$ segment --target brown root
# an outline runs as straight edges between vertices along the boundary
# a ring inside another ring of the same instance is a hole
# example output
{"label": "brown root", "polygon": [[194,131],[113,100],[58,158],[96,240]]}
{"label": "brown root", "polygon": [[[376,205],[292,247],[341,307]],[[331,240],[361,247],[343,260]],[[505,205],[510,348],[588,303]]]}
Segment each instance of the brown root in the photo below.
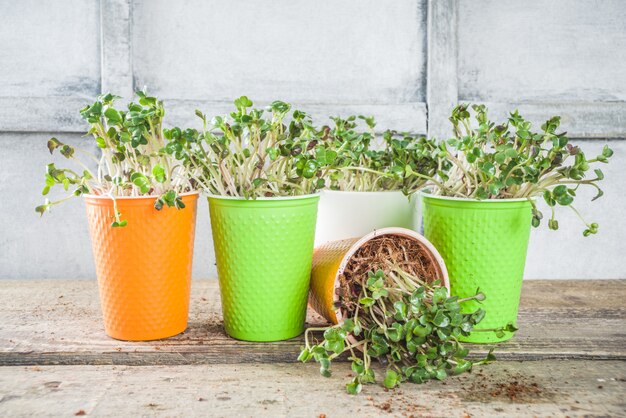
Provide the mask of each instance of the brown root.
{"label": "brown root", "polygon": [[338,306],[342,311],[344,317],[351,317],[356,309],[363,285],[367,280],[369,273],[381,270],[387,275],[392,268],[397,268],[426,282],[432,282],[439,278],[439,269],[430,255],[428,250],[417,240],[402,236],[389,234],[377,237],[369,241],[356,251],[348,261],[345,268],[339,278],[339,287],[336,291],[339,297]]}

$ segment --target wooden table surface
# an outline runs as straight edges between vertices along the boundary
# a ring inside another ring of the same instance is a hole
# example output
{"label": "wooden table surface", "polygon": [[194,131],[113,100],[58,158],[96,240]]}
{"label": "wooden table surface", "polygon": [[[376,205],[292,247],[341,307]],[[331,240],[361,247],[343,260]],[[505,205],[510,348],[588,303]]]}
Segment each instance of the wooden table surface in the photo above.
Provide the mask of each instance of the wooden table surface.
{"label": "wooden table surface", "polygon": [[[377,416],[626,416],[626,280],[566,281],[524,281],[517,336],[510,341],[496,346],[497,363],[475,368],[473,373],[421,385],[405,384],[398,390],[388,392],[377,385],[367,385],[360,396],[349,396],[343,388],[350,375],[349,363],[334,364],[332,378],[320,377],[317,365],[296,363],[296,358],[302,345],[302,338],[276,343],[248,343],[227,338],[222,327],[219,295],[216,280],[195,280],[192,287],[189,326],[184,333],[167,340],[138,343],[123,342],[108,338],[103,330],[95,281],[44,280],[30,281],[0,280],[0,416],[237,416],[354,417]],[[319,325],[325,321],[309,311],[308,324]],[[471,346],[473,354],[485,354],[489,346]]]}

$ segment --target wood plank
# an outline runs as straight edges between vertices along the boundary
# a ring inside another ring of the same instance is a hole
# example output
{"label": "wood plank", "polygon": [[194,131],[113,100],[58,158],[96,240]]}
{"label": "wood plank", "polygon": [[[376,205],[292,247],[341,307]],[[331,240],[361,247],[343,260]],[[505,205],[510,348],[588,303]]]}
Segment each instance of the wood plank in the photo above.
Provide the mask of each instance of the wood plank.
{"label": "wood plank", "polygon": [[[15,2],[10,4],[2,3],[2,17],[3,23],[0,29],[0,97],[7,98],[9,104],[13,98],[46,97],[50,99],[50,113],[62,104],[56,99],[66,97],[90,96],[99,93],[100,85],[99,15],[99,1],[63,0],[59,2]],[[27,109],[17,108],[22,114],[20,120],[29,120],[35,122],[42,115],[29,113]],[[0,108],[0,116],[10,110],[9,108]]]}
{"label": "wood plank", "polygon": [[[561,116],[561,128],[567,132],[569,138],[586,139],[624,139],[626,135],[626,103],[622,102],[514,102],[507,103],[497,102],[482,102],[488,107],[490,118],[495,121],[505,121],[511,111],[518,110],[521,115],[532,122],[534,127],[538,129],[547,120],[551,117],[557,115]],[[460,102],[467,101],[463,97],[459,97]]]}
{"label": "wood plank", "polygon": [[[189,327],[184,333],[166,340],[135,343],[113,340],[105,335],[101,322],[96,281],[45,280],[25,281],[2,280],[0,287],[0,365],[69,364],[116,365],[244,363],[261,362],[294,362],[302,344],[302,337],[287,341],[268,344],[237,341],[226,336],[223,330],[218,288],[216,280],[193,280]],[[626,294],[626,280],[561,281],[533,280],[524,282],[519,322],[520,330],[515,338],[496,347],[497,358],[513,360],[566,359],[626,359],[626,309],[623,304]],[[309,310],[308,323],[317,326],[324,323],[322,318]],[[484,354],[489,347],[477,346],[472,348],[477,356]]]}
{"label": "wood plank", "polygon": [[[424,102],[426,49],[425,34],[426,0],[399,0],[387,3],[376,0],[355,0],[312,3],[306,0],[274,0],[269,8],[257,1],[201,0],[188,0],[184,2],[154,1],[133,1],[132,39],[134,76],[138,87],[145,85],[161,98],[200,100],[210,99],[230,102],[244,93],[254,102],[263,100],[328,104],[391,104],[407,102]],[[173,22],[184,22],[185,30],[179,30]],[[236,26],[225,16],[236,17]]]}
{"label": "wood plank", "polygon": [[623,395],[626,388],[626,361],[560,361],[550,360],[533,362],[498,362],[475,369],[473,373],[449,378],[443,382],[434,381],[420,385],[406,384],[393,391],[385,391],[378,385],[367,385],[359,397],[345,394],[344,385],[351,374],[347,363],[333,365],[334,375],[328,379],[321,377],[315,364],[279,364],[128,367],[124,366],[0,367],[0,416],[71,416],[83,412],[88,416],[190,416],[201,415],[222,416],[258,416],[263,417],[290,416],[331,417],[352,415],[362,417],[391,416],[517,416],[622,416],[626,406]]}
{"label": "wood plank", "polygon": [[[309,114],[317,125],[331,124],[330,116],[337,116],[346,117],[350,115],[357,115],[374,116],[377,122],[376,131],[381,132],[391,129],[419,134],[427,134],[427,119],[426,104],[422,102],[412,102],[392,104],[332,103],[292,102],[292,109],[299,109]],[[201,124],[199,119],[195,115],[194,111],[198,109],[211,117],[218,115],[227,115],[235,109],[232,101],[189,100],[171,98],[165,98],[164,103],[167,111],[166,124],[200,128]],[[262,108],[270,104],[268,102],[254,100],[254,106]]]}
{"label": "wood plank", "polygon": [[87,125],[80,115],[79,110],[96,98],[82,95],[78,97],[0,97],[0,132],[85,132]]}
{"label": "wood plank", "polygon": [[131,46],[131,29],[132,15],[130,0],[101,0],[100,5],[101,27],[101,91],[105,93],[109,92],[123,97],[125,101],[133,99],[133,76]]}
{"label": "wood plank", "polygon": [[[621,0],[610,0],[592,2],[581,0],[554,0],[547,2],[536,0],[509,3],[498,0],[485,0],[478,2],[459,1],[459,55],[458,59],[460,96],[470,100],[541,102],[626,102],[626,87],[622,63],[626,61],[626,10]],[[558,21],[553,18],[555,13],[559,15]],[[543,28],[538,31],[527,28]]]}
{"label": "wood plank", "polygon": [[[71,132],[84,133],[87,126],[79,114],[80,109],[93,102],[95,97],[77,97],[28,98],[0,97],[0,132]],[[346,104],[293,103],[293,108],[302,110],[311,115],[315,123],[320,125],[332,123],[330,116],[362,115],[375,117],[377,124],[376,130],[380,133],[388,129],[425,135],[427,131],[427,119],[426,104],[421,102],[393,104]],[[235,109],[232,101],[186,100],[164,98],[166,111],[165,122],[167,126],[176,126],[201,128],[200,120],[195,116],[194,110],[199,109],[211,117],[218,115],[227,115]],[[132,98],[133,85],[118,80],[111,84],[103,79],[103,91],[108,91]],[[268,102],[255,102],[255,106],[263,108]],[[126,101],[120,100],[120,105]],[[38,115],[36,119],[31,116]]]}
{"label": "wood plank", "polygon": [[428,136],[443,139],[447,139],[451,132],[451,126],[448,118],[458,99],[458,82],[457,67],[458,45],[457,23],[458,19],[458,2],[454,0],[430,0],[428,4],[428,50],[427,81],[428,131]]}

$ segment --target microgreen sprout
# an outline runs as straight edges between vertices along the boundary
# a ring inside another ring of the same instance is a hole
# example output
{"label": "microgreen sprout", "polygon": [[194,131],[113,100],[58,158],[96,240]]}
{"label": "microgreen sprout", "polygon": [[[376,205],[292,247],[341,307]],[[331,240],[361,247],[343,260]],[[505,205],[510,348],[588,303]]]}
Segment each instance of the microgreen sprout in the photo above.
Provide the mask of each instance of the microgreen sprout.
{"label": "microgreen sprout", "polygon": [[[570,144],[565,132],[556,132],[560,124],[560,116],[554,116],[543,124],[540,132],[533,132],[531,124],[516,111],[511,113],[505,123],[497,124],[489,120],[486,106],[461,104],[453,109],[450,119],[454,129],[454,137],[440,144],[439,180],[433,187],[432,194],[477,199],[528,198],[533,206],[533,226],[538,227],[543,217],[533,198],[542,197],[552,212],[548,223],[549,229],[558,230],[558,222],[555,218],[555,206],[569,206],[585,224],[584,235],[596,234],[599,224],[586,222],[572,205],[580,186],[588,186],[596,189],[595,200],[604,195],[598,184],[605,176],[599,168],[593,169],[593,175],[588,175],[594,163],[607,163],[613,152],[606,144],[600,155],[589,160],[580,148]],[[474,111],[475,128],[472,119],[470,109]]]}
{"label": "microgreen sprout", "polygon": [[[155,196],[154,207],[159,211],[164,205],[181,209],[185,206],[179,194],[193,190],[193,185],[186,174],[183,166],[179,164],[164,150],[166,146],[162,125],[165,112],[162,102],[155,97],[150,97],[143,91],[137,91],[138,103],[130,102],[127,110],[120,110],[114,107],[114,103],[119,97],[109,94],[100,95],[92,105],[87,106],[80,111],[81,116],[90,126],[86,136],[91,135],[101,153],[98,157],[81,148],[68,145],[55,138],[48,140],[47,147],[52,155],[57,149],[63,157],[74,161],[83,169],[82,173],[67,168],[57,168],[53,162],[47,166],[42,194],[47,195],[54,186],[59,185],[66,191],[73,190],[70,195],[58,201],[45,200],[44,204],[37,207],[36,212],[42,215],[53,206],[76,196],[91,194],[111,197],[114,202],[114,212],[111,227],[124,227],[128,222],[121,219],[122,215],[117,209],[116,197],[125,196]],[[79,156],[84,156],[91,162],[88,166]]]}
{"label": "microgreen sprout", "polygon": [[[317,131],[308,115],[300,110],[291,110],[291,105],[281,101],[274,101],[265,110],[252,108],[253,104],[245,95],[234,101],[236,109],[227,117],[218,116],[209,120],[200,110],[195,113],[202,120],[203,130],[174,128],[166,131],[167,138],[171,140],[166,149],[184,163],[199,186],[210,194],[241,197],[248,199],[263,197],[288,196],[309,194],[324,186],[321,169],[326,165],[323,145],[319,144]],[[285,121],[290,115],[290,122]]]}
{"label": "microgreen sprout", "polygon": [[[448,297],[448,292],[439,279],[431,283],[407,273],[395,265],[390,265],[386,275],[382,270],[371,271],[359,286],[361,294],[345,296],[351,299],[347,304],[340,301],[340,305],[355,307],[342,310],[343,321],[336,325],[324,328],[309,328],[305,333],[305,345],[298,358],[302,363],[313,359],[320,364],[320,373],[327,377],[331,376],[331,362],[344,353],[348,353],[354,377],[346,385],[347,393],[356,394],[361,392],[363,384],[376,382],[376,375],[371,360],[376,360],[387,369],[382,384],[387,388],[394,388],[403,382],[422,383],[431,379],[443,380],[448,376],[470,371],[474,365],[487,363],[496,360],[491,351],[484,360],[474,361],[467,358],[469,351],[457,339],[462,336],[467,336],[484,317],[486,311],[479,309],[471,313],[462,313],[461,306],[466,301],[482,301],[486,296],[481,293],[461,299],[456,296]],[[323,331],[323,341],[314,341],[313,333]],[[513,325],[490,332],[502,333],[514,329]]]}
{"label": "microgreen sprout", "polygon": [[[400,190],[408,195],[422,188],[436,174],[437,164],[437,148],[435,142],[424,138],[389,130],[384,133],[381,140],[374,131],[376,123],[373,117],[351,116],[346,118],[333,117],[334,127],[324,126],[321,131],[321,139],[327,145],[326,154],[329,167],[325,172],[330,181],[329,188],[334,190],[349,191],[373,191]],[[358,123],[359,119],[365,121],[368,128],[364,131],[360,131]]]}

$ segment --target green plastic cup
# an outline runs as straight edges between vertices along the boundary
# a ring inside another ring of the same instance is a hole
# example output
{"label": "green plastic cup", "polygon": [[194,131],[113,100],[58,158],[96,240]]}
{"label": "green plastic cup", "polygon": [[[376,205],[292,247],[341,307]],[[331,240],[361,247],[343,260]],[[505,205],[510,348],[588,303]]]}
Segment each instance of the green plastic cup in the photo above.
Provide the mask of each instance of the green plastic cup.
{"label": "green plastic cup", "polygon": [[[474,295],[478,289],[485,294],[486,298],[483,302],[470,301],[463,303],[463,312],[472,312],[481,307],[487,312],[484,318],[475,328],[475,330],[501,328],[510,323],[516,324],[532,217],[532,204],[526,199],[504,199],[476,200],[435,196],[424,193],[421,195],[424,236],[437,248],[444,260],[449,273],[451,294],[462,298]],[[462,341],[476,343],[491,343],[505,341],[514,336],[510,331],[499,337],[493,332],[472,332],[468,337],[461,337]]]}
{"label": "green plastic cup", "polygon": [[319,195],[305,195],[303,196],[251,200],[213,196],[208,198],[222,304],[225,330],[232,337],[240,340],[264,342],[289,339],[299,335],[304,331]]}

